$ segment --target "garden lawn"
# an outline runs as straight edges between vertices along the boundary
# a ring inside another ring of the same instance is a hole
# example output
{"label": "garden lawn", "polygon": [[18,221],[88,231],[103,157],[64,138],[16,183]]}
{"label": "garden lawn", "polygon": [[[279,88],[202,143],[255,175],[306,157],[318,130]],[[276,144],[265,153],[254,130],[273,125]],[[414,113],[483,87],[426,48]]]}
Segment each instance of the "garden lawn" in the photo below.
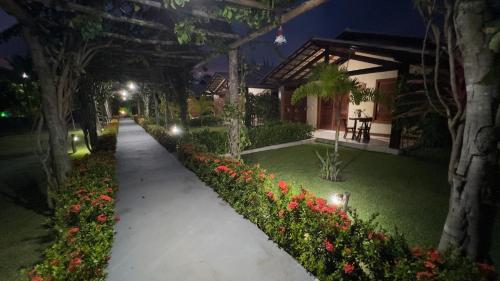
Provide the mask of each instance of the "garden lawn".
{"label": "garden lawn", "polygon": [[[350,206],[356,208],[361,217],[366,219],[375,213],[380,213],[377,220],[384,229],[394,233],[396,228],[406,236],[411,244],[417,244],[423,246],[437,246],[447,212],[449,195],[449,188],[446,180],[447,166],[444,161],[432,161],[416,158],[371,152],[341,147],[340,152],[342,163],[342,182],[330,182],[319,177],[319,163],[315,151],[325,154],[327,148],[331,150],[332,146],[321,144],[309,144],[245,155],[244,160],[251,164],[259,164],[270,172],[275,173],[277,180],[281,179],[298,185],[302,185],[317,195],[329,199],[334,192],[351,192]],[[500,241],[496,240],[492,251],[496,265],[500,264]],[[500,219],[497,217],[494,237],[500,237]]]}
{"label": "garden lawn", "polygon": [[33,144],[33,137],[29,134],[18,134],[0,137],[0,247],[0,280],[7,281],[14,281],[23,280],[21,269],[30,267],[42,257],[42,253],[50,240],[50,233],[44,225],[47,218],[44,197],[41,192],[44,176],[38,160],[33,154],[32,150]]}

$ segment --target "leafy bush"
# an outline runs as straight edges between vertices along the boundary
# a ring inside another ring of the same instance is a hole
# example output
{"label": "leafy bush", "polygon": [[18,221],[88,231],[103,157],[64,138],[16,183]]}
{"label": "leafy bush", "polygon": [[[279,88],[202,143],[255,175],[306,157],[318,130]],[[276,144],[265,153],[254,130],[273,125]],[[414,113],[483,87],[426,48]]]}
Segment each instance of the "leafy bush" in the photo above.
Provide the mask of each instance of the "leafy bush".
{"label": "leafy bush", "polygon": [[196,132],[190,132],[188,136],[182,141],[185,143],[191,143],[197,146],[204,151],[209,152],[220,154],[224,154],[228,152],[228,133],[225,131],[212,131],[208,129],[204,129],[204,130]]}
{"label": "leafy bush", "polygon": [[54,281],[99,280],[104,280],[105,276],[104,270],[108,262],[113,239],[113,226],[115,222],[114,209],[114,197],[117,187],[115,180],[115,164],[114,149],[116,144],[117,122],[115,119],[106,130],[99,143],[99,152],[91,154],[74,162],[74,168],[65,185],[64,190],[56,195],[55,212],[52,224],[55,235],[55,241],[45,252],[44,260],[33,268],[29,275],[32,281],[50,280]]}
{"label": "leafy bush", "polygon": [[257,225],[275,242],[298,260],[303,266],[320,280],[326,281],[337,280],[454,280],[494,280],[495,276],[494,267],[484,264],[476,264],[466,258],[452,253],[442,254],[432,249],[424,251],[418,248],[410,249],[404,238],[400,235],[390,236],[380,229],[374,221],[375,217],[367,221],[360,220],[354,211],[347,212],[330,204],[324,199],[316,197],[311,193],[303,188],[299,194],[291,194],[293,189],[288,183],[281,181],[276,184],[274,176],[258,166],[250,166],[229,158],[225,158],[208,153],[200,153],[191,145],[183,145],[180,150],[185,164],[210,186],[239,213]]}
{"label": "leafy bush", "polygon": [[203,115],[196,118],[193,118],[189,120],[189,126],[192,127],[211,126],[217,126],[222,125],[223,121],[221,118],[214,116],[208,115],[210,116],[203,116]]}
{"label": "leafy bush", "polygon": [[248,133],[251,144],[249,148],[256,148],[289,142],[302,140],[307,139],[312,137],[313,128],[310,125],[301,123],[274,123],[266,125],[250,128],[248,131]]}

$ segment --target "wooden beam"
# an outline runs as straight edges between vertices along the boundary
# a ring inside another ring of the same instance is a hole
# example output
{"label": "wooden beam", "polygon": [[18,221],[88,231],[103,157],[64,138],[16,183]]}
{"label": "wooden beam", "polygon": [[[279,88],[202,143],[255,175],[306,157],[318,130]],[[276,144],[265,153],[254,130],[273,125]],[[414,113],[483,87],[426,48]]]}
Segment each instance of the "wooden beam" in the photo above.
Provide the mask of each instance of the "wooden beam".
{"label": "wooden beam", "polygon": [[388,66],[377,66],[379,67],[374,67],[362,69],[357,70],[349,71],[349,75],[351,76],[358,75],[368,74],[380,72],[395,70],[398,70],[398,67]]}
{"label": "wooden beam", "polygon": [[[159,30],[164,31],[172,32],[172,29],[165,25],[157,22],[150,21],[134,18],[122,16],[116,16],[106,12],[90,7],[70,2],[65,3],[69,9],[75,11],[92,15],[96,15],[109,20],[113,21],[126,23],[135,25]],[[238,34],[221,32],[212,31],[204,29],[200,29],[207,34],[207,36],[220,38],[237,39],[241,37]],[[37,2],[46,3],[46,0],[33,0]]]}
{"label": "wooden beam", "polygon": [[266,10],[271,10],[272,8],[268,5],[264,3],[252,0],[217,0],[217,1],[229,3],[252,8]]}
{"label": "wooden beam", "polygon": [[[283,24],[300,15],[326,2],[328,0],[308,0],[297,7],[283,14],[278,22],[281,24]],[[252,40],[265,34],[272,30],[278,26],[278,24],[272,24],[262,28],[230,44],[229,48],[233,49],[237,48],[247,43]]]}
{"label": "wooden beam", "polygon": [[390,66],[397,67],[401,66],[401,63],[393,61],[377,58],[366,56],[351,54],[349,57],[349,59],[360,61],[372,64],[383,66]]}
{"label": "wooden beam", "polygon": [[[201,17],[210,19],[215,20],[227,22],[225,21],[227,20],[223,18],[212,12],[203,9],[203,8],[194,7],[188,6],[190,7],[185,7],[174,10],[182,13],[191,15],[197,17]],[[173,12],[172,10],[167,7],[166,7],[160,2],[153,1],[149,0],[127,0],[130,2],[147,6],[159,9],[168,11],[169,12]]]}
{"label": "wooden beam", "polygon": [[115,33],[108,32],[104,32],[101,34],[105,37],[127,41],[128,41],[140,44],[147,44],[162,45],[169,46],[178,45],[180,44],[176,41],[167,41],[161,40],[147,39],[143,39],[137,38]]}

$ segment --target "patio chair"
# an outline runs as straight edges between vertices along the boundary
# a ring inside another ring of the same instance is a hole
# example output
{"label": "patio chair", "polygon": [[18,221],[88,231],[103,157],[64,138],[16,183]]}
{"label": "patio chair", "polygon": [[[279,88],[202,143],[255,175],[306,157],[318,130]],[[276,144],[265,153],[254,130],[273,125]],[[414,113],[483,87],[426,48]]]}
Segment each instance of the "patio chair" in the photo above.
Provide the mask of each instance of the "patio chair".
{"label": "patio chair", "polygon": [[361,142],[361,139],[364,143],[368,143],[370,140],[370,132],[371,128],[372,118],[368,118],[367,120],[363,121],[359,129],[357,134],[356,139],[359,142]]}
{"label": "patio chair", "polygon": [[346,138],[348,133],[351,132],[353,135],[354,137],[355,133],[355,128],[353,127],[348,127],[348,123],[346,118],[343,118],[342,121],[343,124],[345,129],[344,138],[345,140]]}

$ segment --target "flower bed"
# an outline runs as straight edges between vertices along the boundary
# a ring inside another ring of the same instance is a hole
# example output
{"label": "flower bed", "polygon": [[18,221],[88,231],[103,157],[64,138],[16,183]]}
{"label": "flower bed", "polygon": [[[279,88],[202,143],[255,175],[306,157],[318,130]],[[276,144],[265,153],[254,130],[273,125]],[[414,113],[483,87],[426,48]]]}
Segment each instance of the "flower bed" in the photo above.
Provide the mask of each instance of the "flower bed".
{"label": "flower bed", "polygon": [[283,181],[275,182],[274,176],[257,166],[249,166],[229,158],[223,158],[213,154],[196,152],[192,145],[182,145],[181,156],[187,166],[209,185],[238,212],[257,225],[274,241],[294,257],[320,280],[487,280],[494,280],[495,276],[494,267],[484,264],[476,264],[468,259],[452,253],[441,254],[432,249],[424,250],[417,248],[410,248],[402,236],[392,236],[387,234],[377,226],[373,219],[366,221],[359,219],[354,211],[347,213],[304,189],[298,194],[292,194],[290,185]]}
{"label": "flower bed", "polygon": [[108,262],[113,239],[113,226],[116,219],[114,215],[114,197],[117,187],[115,180],[115,160],[114,153],[116,145],[116,139],[118,120],[114,120],[105,130],[98,143],[98,151],[81,159],[75,160],[73,164],[73,170],[67,181],[64,190],[56,195],[55,204],[55,213],[52,223],[56,238],[54,243],[45,251],[45,258],[30,271],[29,276],[32,281],[38,281],[49,280],[54,281],[63,280],[68,281],[75,280],[104,280],[105,276],[104,269]]}

